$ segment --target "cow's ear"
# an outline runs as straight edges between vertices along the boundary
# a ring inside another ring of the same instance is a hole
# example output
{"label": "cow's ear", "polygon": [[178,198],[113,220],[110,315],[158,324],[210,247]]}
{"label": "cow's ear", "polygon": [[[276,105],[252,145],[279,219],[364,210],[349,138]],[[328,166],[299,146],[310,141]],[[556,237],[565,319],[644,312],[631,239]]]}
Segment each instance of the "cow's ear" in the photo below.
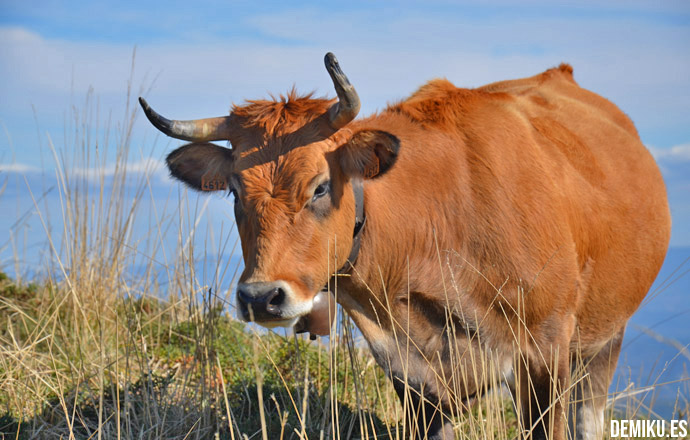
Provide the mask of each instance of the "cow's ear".
{"label": "cow's ear", "polygon": [[345,174],[351,177],[362,177],[368,179],[375,178],[384,174],[393,166],[397,159],[400,143],[397,137],[387,132],[378,130],[362,130],[354,134],[349,141],[338,148],[337,152],[339,162]]}
{"label": "cow's ear", "polygon": [[176,149],[167,156],[166,163],[172,176],[182,181],[195,190],[204,191],[210,191],[227,190],[229,178],[231,172],[233,161],[231,150],[211,143],[191,143]]}

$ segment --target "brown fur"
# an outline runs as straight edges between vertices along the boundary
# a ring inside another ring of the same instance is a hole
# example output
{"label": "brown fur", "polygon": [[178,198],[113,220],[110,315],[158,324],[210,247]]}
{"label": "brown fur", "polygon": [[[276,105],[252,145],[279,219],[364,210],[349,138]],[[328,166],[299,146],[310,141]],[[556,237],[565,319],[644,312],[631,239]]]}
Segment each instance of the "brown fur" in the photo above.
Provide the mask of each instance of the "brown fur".
{"label": "brown fur", "polygon": [[267,100],[248,100],[244,106],[233,105],[232,111],[234,115],[244,120],[243,125],[248,128],[258,127],[264,130],[266,136],[271,137],[281,136],[307,124],[317,116],[322,114],[333,104],[334,100],[322,98],[313,98],[313,92],[300,97],[294,87],[285,95],[280,95],[279,99]]}
{"label": "brown fur", "polygon": [[[551,387],[562,393],[569,385],[571,352],[578,349],[591,358],[621,335],[625,324],[645,296],[662,263],[669,242],[670,218],[662,176],[628,117],[607,100],[576,85],[571,67],[564,64],[534,77],[490,84],[476,89],[460,89],[445,80],[432,80],[406,99],[369,118],[353,122],[333,134],[323,116],[333,101],[290,95],[274,101],[253,101],[233,108],[233,114],[244,122],[231,139],[234,160],[223,163],[227,178],[239,194],[238,223],[246,266],[241,281],[288,280],[305,301],[313,297],[349,255],[354,223],[354,202],[349,179],[364,176],[367,220],[358,259],[351,277],[338,279],[338,300],[358,325],[379,362],[404,397],[402,378],[446,411],[450,405],[466,402],[484,389],[481,372],[478,384],[457,372],[477,369],[468,353],[477,351],[480,345],[493,349],[498,361],[514,360],[516,398],[521,401],[526,429],[535,423],[534,438],[564,438],[563,411],[567,394],[536,424],[542,411],[552,403]],[[309,202],[318,176],[330,176],[333,187],[328,209],[320,214]],[[431,416],[421,420],[438,439],[452,431],[441,415]],[[609,364],[594,373],[608,384],[611,368]],[[461,330],[452,342],[444,331],[450,324]],[[412,347],[401,359],[400,351]]]}

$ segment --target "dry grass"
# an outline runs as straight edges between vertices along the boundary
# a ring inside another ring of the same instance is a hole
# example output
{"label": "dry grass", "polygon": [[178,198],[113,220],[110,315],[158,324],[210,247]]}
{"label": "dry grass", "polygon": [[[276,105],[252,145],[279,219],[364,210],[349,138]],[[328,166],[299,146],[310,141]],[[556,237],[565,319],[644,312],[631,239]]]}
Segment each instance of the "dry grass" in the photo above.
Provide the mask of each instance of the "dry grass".
{"label": "dry grass", "polygon": [[[124,125],[112,130],[106,123],[105,133],[114,133],[117,162],[112,179],[105,171],[109,134],[103,135],[88,99],[83,113],[74,110],[67,128],[62,155],[51,142],[62,209],[55,224],[64,225],[59,234],[51,234],[50,219],[36,202],[51,256],[43,277],[31,285],[2,276],[0,280],[0,438],[130,439],[223,438],[235,439],[330,438],[408,438],[411,428],[402,423],[404,411],[413,410],[401,404],[391,385],[366,349],[357,340],[356,331],[347,317],[340,315],[336,335],[324,342],[260,332],[231,318],[223,296],[208,287],[232,283],[236,268],[218,267],[215,274],[197,274],[196,260],[233,248],[237,243],[208,243],[206,248],[195,249],[193,237],[200,213],[181,197],[174,221],[162,214],[168,210],[155,204],[148,173],[128,173],[130,138],[136,109],[128,107]],[[453,411],[457,436],[470,439],[510,439],[529,427],[520,427],[509,396],[503,392],[491,392],[480,398],[469,412]],[[458,379],[469,376],[500,389],[502,378],[494,364],[494,353],[483,348],[472,355],[472,369],[458,368]],[[616,398],[624,412],[607,411],[607,417],[630,418],[648,416],[641,399],[646,389],[626,386]],[[144,243],[132,236],[133,223],[143,216],[151,219],[151,230]],[[162,237],[171,224],[179,229],[176,249],[165,249]],[[677,405],[680,417],[688,419],[687,385]],[[78,169],[96,169],[93,173],[74,173]],[[455,339],[455,330],[450,324],[448,338]]]}

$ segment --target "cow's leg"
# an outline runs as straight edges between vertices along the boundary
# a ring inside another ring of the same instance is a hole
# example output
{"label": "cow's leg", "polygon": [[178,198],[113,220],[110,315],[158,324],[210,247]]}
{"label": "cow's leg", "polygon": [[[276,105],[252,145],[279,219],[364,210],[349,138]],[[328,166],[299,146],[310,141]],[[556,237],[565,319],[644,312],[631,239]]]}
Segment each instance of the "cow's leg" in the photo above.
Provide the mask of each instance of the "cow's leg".
{"label": "cow's leg", "polygon": [[578,381],[572,390],[569,423],[571,438],[579,440],[598,440],[604,437],[604,414],[607,398],[608,388],[612,379],[620,352],[625,329],[621,329],[600,351],[593,355],[582,358],[574,354],[571,363],[573,380]]}
{"label": "cow's leg", "polygon": [[546,439],[563,440],[565,432],[565,411],[567,400],[566,390],[570,379],[568,345],[564,344],[566,348],[562,350],[557,346],[542,351],[533,357],[522,356],[519,362],[515,396],[520,405],[519,411],[522,420],[524,437],[528,439],[537,440]]}
{"label": "cow's leg", "polygon": [[414,432],[416,433],[415,439],[423,440],[454,440],[454,436],[452,424],[448,416],[443,413],[442,406],[439,402],[436,396],[424,391],[424,386],[412,386],[412,384],[405,385],[402,379],[392,376],[394,387],[401,401],[401,405],[405,408],[405,400],[407,397],[407,410],[405,423],[408,428],[407,436]]}
{"label": "cow's leg", "polygon": [[[426,380],[432,380],[437,376],[433,371],[433,366],[414,348],[406,348],[407,342],[383,330],[377,321],[372,320],[360,313],[357,308],[352,308],[349,313],[368,342],[373,356],[391,380],[402,405],[406,410],[405,414],[406,438],[411,438],[435,440],[454,440],[454,436],[451,421],[448,416],[448,412],[442,413],[443,405],[438,397],[438,393],[424,385]],[[407,327],[402,327],[401,333],[408,333]],[[440,371],[441,366],[436,366]]]}

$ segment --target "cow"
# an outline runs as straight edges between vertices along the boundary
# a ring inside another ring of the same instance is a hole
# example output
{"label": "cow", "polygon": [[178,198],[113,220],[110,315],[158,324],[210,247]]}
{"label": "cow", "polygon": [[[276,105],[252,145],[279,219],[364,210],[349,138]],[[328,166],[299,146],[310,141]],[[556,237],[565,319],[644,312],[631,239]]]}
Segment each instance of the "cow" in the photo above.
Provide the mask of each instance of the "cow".
{"label": "cow", "polygon": [[[149,122],[171,137],[192,142],[169,153],[166,162],[172,176],[199,191],[229,191],[234,197],[234,209],[245,265],[236,291],[239,316],[267,327],[283,326],[316,333],[328,333],[329,297],[321,291],[327,285],[365,338],[376,360],[390,378],[418,438],[450,439],[454,436],[452,416],[497,382],[490,379],[497,376],[512,390],[524,437],[564,439],[569,427],[573,438],[602,438],[607,392],[621,348],[626,323],[647,293],[664,259],[670,236],[670,216],[664,182],[655,161],[640,140],[633,122],[610,101],[577,85],[570,65],[564,64],[531,77],[497,82],[473,89],[459,88],[443,78],[431,80],[405,99],[359,121],[360,97],[330,52],[324,61],[335,88],[337,99],[300,96],[294,90],[271,100],[253,100],[232,107],[229,116],[187,121],[166,119],[139,98]],[[230,149],[211,141],[230,141]]]}

